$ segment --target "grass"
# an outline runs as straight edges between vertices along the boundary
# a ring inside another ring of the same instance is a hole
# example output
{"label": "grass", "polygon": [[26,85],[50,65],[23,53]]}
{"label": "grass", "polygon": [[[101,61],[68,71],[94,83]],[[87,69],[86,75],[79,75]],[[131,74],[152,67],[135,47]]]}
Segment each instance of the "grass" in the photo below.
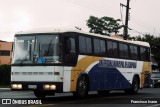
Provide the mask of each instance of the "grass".
{"label": "grass", "polygon": [[10,88],[10,85],[0,85],[0,88]]}

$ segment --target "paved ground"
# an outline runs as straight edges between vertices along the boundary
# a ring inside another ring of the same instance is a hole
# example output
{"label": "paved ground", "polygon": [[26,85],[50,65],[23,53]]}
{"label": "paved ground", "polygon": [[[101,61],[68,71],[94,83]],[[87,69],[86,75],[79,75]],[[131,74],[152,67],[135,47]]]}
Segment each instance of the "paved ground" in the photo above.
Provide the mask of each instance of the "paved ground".
{"label": "paved ground", "polygon": [[[72,94],[68,93],[57,94],[54,96],[47,96],[47,98],[42,100],[37,99],[34,95],[32,91],[20,91],[22,92],[16,91],[10,91],[10,89],[0,89],[0,96],[1,100],[0,103],[2,103],[2,99],[6,99],[26,101],[39,101],[43,104],[41,105],[31,105],[25,104],[27,105],[22,105],[20,104],[15,106],[32,107],[41,107],[56,106],[73,107],[77,106],[82,107],[100,107],[98,106],[107,107],[109,106],[114,107],[155,107],[160,107],[160,88],[144,88],[143,90],[139,90],[139,93],[134,95],[128,95],[123,93],[125,92],[121,91],[112,91],[109,95],[105,96],[100,96],[95,92],[90,92],[89,96],[87,98],[83,99],[78,99],[72,96]],[[1,106],[14,106],[16,105],[0,105]],[[13,102],[11,103],[15,103],[17,102]],[[135,102],[140,102],[138,103]],[[148,103],[145,103],[146,102]]]}

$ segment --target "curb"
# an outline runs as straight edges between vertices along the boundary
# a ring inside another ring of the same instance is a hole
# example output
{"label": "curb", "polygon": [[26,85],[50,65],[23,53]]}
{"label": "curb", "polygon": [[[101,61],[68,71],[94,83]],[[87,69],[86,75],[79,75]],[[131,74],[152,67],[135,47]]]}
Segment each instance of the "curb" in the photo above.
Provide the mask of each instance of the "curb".
{"label": "curb", "polygon": [[12,89],[8,88],[0,88],[0,92],[3,91],[10,91]]}

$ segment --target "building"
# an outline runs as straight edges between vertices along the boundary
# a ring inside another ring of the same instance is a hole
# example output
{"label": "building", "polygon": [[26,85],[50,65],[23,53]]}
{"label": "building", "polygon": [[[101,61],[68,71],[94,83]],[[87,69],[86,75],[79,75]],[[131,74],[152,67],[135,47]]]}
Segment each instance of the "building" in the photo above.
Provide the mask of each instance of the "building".
{"label": "building", "polygon": [[8,42],[0,40],[0,64],[10,64],[11,63],[11,59],[12,55],[11,56],[12,46],[12,42]]}

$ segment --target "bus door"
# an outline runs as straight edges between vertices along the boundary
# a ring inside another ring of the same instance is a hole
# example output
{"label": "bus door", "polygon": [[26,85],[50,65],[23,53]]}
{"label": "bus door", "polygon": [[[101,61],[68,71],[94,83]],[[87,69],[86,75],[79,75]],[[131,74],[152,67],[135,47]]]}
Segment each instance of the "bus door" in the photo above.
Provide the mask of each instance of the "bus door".
{"label": "bus door", "polygon": [[65,65],[75,66],[78,59],[77,51],[76,44],[76,38],[74,36],[70,36],[69,34],[65,36],[64,37],[64,43],[63,41],[64,45],[64,61]]}

